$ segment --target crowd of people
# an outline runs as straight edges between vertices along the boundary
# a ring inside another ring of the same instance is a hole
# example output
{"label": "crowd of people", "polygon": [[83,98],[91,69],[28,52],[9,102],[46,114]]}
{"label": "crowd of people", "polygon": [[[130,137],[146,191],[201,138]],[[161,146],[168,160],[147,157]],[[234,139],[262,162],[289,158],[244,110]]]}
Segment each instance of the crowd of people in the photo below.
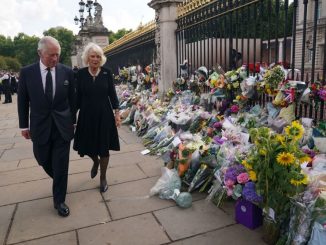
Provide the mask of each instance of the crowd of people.
{"label": "crowd of people", "polygon": [[12,95],[15,93],[17,93],[18,83],[18,73],[11,72],[5,71],[0,71],[0,102],[2,99],[2,94],[4,95],[4,99],[3,104],[12,103]]}

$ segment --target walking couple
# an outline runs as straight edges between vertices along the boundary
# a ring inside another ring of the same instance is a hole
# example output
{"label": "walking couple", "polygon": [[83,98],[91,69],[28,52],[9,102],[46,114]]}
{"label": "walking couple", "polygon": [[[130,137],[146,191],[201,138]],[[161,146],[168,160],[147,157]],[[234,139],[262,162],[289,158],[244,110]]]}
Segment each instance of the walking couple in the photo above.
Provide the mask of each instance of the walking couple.
{"label": "walking couple", "polygon": [[[68,67],[59,63],[61,48],[59,43],[54,37],[46,36],[39,40],[37,52],[40,58],[39,62],[25,67],[21,69],[18,91],[18,107],[19,125],[23,137],[32,140],[34,155],[38,163],[53,180],[52,190],[54,207],[60,216],[66,217],[71,213],[65,202],[67,188],[70,145],[70,141],[74,138],[74,143],[73,147],[81,157],[87,155],[94,161],[91,170],[91,178],[95,177],[100,166],[100,191],[105,192],[108,188],[106,173],[109,161],[109,150],[120,150],[117,127],[121,124],[119,112],[119,103],[116,93],[111,72],[102,66],[106,61],[103,51],[97,44],[90,43],[85,47],[82,58],[86,67],[78,70],[77,75]],[[78,120],[76,120],[76,114],[79,109]]]}

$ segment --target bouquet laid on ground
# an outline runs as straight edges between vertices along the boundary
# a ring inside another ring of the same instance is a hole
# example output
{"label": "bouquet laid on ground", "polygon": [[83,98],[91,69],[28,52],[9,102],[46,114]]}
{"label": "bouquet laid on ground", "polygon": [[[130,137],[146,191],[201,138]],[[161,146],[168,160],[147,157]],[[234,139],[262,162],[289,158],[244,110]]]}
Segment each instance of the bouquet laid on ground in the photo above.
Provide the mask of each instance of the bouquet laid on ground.
{"label": "bouquet laid on ground", "polygon": [[286,127],[283,135],[274,133],[268,128],[263,127],[250,130],[250,135],[255,147],[253,147],[247,158],[242,163],[247,170],[257,177],[257,181],[256,185],[257,193],[263,197],[263,206],[272,219],[279,224],[286,224],[289,218],[290,202],[290,198],[301,192],[304,188],[308,181],[307,176],[302,172],[300,164],[307,156],[299,147],[299,141],[302,137],[304,132],[303,126],[295,120],[291,125]]}
{"label": "bouquet laid on ground", "polygon": [[248,173],[243,165],[237,164],[227,168],[224,177],[224,184],[226,191],[227,196],[231,196],[235,200],[242,198],[248,201],[255,203],[259,203],[262,201],[262,197],[257,194],[255,189],[255,185],[254,181],[257,181],[256,176],[253,171]]}

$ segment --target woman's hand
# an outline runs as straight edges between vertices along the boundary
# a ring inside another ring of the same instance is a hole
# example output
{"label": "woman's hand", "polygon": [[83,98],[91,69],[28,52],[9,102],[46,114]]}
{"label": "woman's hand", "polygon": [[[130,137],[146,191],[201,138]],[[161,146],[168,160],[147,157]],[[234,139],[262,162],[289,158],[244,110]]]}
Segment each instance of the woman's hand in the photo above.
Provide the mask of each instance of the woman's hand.
{"label": "woman's hand", "polygon": [[115,123],[117,127],[120,127],[121,123],[121,119],[120,114],[121,113],[117,112],[115,114]]}

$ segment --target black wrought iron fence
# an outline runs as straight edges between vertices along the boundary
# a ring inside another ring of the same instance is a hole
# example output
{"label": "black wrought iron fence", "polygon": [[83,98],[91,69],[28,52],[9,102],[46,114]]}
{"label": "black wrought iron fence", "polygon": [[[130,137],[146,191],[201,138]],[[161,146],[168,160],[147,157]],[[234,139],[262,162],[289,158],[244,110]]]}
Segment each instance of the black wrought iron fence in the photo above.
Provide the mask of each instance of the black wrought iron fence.
{"label": "black wrought iron fence", "polygon": [[[325,46],[326,34],[326,11],[322,11],[322,3],[326,9],[326,2],[317,0],[220,0],[213,1],[203,6],[188,10],[180,15],[177,21],[178,27],[176,32],[177,56],[177,64],[182,64],[184,60],[188,60],[188,74],[192,73],[200,66],[205,66],[211,71],[219,64],[226,71],[245,65],[248,67],[247,72],[254,74],[259,71],[260,65],[269,65],[273,63],[280,63],[291,70],[289,77],[291,79],[305,81],[307,85],[319,81],[325,83],[326,67],[326,50]],[[307,105],[298,105],[296,111],[298,116],[308,116],[317,119],[324,119],[324,104],[322,103],[317,106]],[[264,96],[256,102],[263,104],[270,99]],[[181,73],[180,65],[178,65],[178,77]]]}

